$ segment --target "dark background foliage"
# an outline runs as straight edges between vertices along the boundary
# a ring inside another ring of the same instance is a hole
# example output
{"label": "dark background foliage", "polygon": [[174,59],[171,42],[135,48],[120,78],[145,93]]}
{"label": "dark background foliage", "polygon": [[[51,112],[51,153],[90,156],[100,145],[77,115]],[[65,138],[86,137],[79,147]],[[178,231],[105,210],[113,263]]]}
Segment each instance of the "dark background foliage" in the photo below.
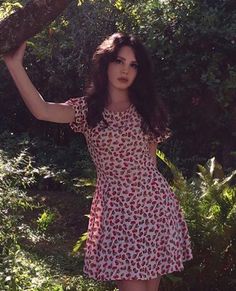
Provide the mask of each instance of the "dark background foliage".
{"label": "dark background foliage", "polygon": [[[211,1],[180,0],[167,2],[151,1],[82,1],[80,5],[74,0],[62,15],[40,34],[29,41],[25,61],[25,65],[33,82],[45,99],[49,101],[62,102],[72,96],[81,96],[85,87],[92,55],[96,47],[107,35],[121,30],[136,34],[144,41],[150,52],[153,61],[157,91],[163,98],[170,111],[173,135],[166,148],[169,157],[189,176],[193,170],[197,162],[205,161],[208,157],[215,156],[227,168],[232,169],[236,161],[235,147],[236,143],[236,98],[235,38],[236,24],[235,1],[228,0]],[[25,107],[5,67],[1,63],[0,105],[3,113],[0,117],[0,131],[8,129],[13,132],[28,132],[33,136],[40,136],[47,139],[52,137],[56,143],[65,144],[71,139],[72,133],[68,131],[68,127],[35,120]]]}
{"label": "dark background foliage", "polygon": [[[82,96],[88,74],[91,57],[97,45],[108,35],[118,30],[122,30],[136,34],[144,41],[151,53],[154,67],[157,91],[163,98],[168,106],[172,120],[171,127],[174,134],[169,143],[167,150],[172,159],[178,163],[177,159],[181,160],[180,167],[188,174],[197,162],[214,155],[228,168],[232,168],[235,161],[235,136],[236,128],[235,113],[236,103],[235,34],[236,24],[235,5],[234,1],[193,1],[179,0],[161,4],[157,1],[117,1],[86,1],[79,5],[76,1],[72,2],[62,16],[55,21],[39,35],[30,40],[25,58],[25,65],[32,80],[45,99],[50,101],[61,102],[72,96]],[[9,75],[4,66],[1,73],[0,92],[1,96],[0,105],[4,114],[1,115],[1,131],[6,129],[18,132],[27,131],[34,135],[39,135],[46,138],[53,137],[55,142],[65,144],[71,137],[72,133],[68,132],[66,126],[45,123],[34,120],[23,104]]]}

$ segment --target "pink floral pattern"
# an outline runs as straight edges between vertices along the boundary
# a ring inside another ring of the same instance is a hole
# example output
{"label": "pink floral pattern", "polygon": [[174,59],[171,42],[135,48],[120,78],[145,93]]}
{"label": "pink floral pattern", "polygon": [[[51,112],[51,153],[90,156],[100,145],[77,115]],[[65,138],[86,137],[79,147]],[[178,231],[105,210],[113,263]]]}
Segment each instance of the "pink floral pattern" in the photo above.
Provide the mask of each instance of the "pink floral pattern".
{"label": "pink floral pattern", "polygon": [[[88,277],[101,281],[112,280],[145,280],[156,278],[158,274],[162,275],[183,269],[183,262],[192,259],[191,245],[187,227],[178,200],[165,179],[155,166],[149,150],[149,143],[154,138],[144,134],[141,129],[141,118],[133,105],[121,112],[114,112],[104,108],[103,115],[109,125],[106,129],[102,121],[93,129],[88,127],[86,119],[87,106],[86,97],[68,99],[67,103],[73,106],[75,113],[75,121],[70,124],[71,128],[76,132],[82,132],[85,136],[89,151],[97,170],[97,183],[91,207],[88,231],[88,239],[86,243],[85,253],[84,272]],[[155,141],[158,143],[164,141],[160,138]]]}

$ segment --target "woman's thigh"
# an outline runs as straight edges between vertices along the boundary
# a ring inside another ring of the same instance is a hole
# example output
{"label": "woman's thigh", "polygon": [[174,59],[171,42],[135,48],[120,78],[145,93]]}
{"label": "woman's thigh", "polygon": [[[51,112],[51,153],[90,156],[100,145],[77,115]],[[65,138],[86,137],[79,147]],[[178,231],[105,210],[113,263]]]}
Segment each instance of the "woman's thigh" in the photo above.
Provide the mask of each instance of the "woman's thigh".
{"label": "woman's thigh", "polygon": [[118,280],[120,281],[116,281],[116,283],[119,289],[119,291],[148,291],[146,283],[146,280]]}

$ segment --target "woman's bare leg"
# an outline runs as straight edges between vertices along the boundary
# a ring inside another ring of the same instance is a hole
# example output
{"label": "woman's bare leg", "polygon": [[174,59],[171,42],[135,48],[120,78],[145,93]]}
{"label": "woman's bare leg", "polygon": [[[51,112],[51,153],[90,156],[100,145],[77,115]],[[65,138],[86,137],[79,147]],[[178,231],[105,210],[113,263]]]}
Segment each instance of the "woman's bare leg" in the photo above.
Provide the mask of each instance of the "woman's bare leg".
{"label": "woman's bare leg", "polygon": [[150,291],[158,291],[161,277],[160,274],[158,277],[154,279],[146,280],[146,285],[147,289],[145,290]]}
{"label": "woman's bare leg", "polygon": [[119,291],[148,291],[147,286],[147,281],[145,280],[118,280],[120,281],[116,281],[116,283],[119,289]]}

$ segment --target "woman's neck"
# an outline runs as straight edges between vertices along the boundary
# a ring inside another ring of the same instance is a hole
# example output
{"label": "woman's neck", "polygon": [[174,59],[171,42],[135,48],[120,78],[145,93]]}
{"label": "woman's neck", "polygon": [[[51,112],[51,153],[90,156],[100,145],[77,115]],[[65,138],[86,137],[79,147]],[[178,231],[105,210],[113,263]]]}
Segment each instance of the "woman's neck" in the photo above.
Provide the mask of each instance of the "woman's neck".
{"label": "woman's neck", "polygon": [[116,94],[108,95],[108,98],[106,107],[111,110],[117,112],[123,111],[127,109],[131,104],[129,99],[128,94],[121,91],[120,92],[116,92]]}
{"label": "woman's neck", "polygon": [[128,94],[128,90],[124,90],[112,89],[114,90],[109,90],[108,97],[108,106],[112,105],[117,106],[124,106],[130,104],[130,102]]}

